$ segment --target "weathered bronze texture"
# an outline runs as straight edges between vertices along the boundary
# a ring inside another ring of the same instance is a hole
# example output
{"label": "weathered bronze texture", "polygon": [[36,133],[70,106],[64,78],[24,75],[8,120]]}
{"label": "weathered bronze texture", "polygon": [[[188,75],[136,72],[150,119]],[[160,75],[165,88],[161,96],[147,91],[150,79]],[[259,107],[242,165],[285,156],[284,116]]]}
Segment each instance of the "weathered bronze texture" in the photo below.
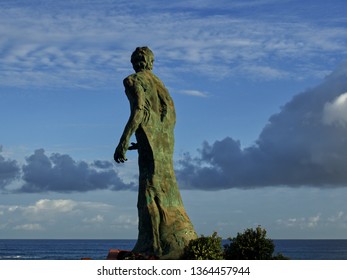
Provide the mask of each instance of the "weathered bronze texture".
{"label": "weathered bronze texture", "polygon": [[[131,113],[113,157],[117,163],[126,162],[126,151],[138,149],[139,179],[138,207],[139,225],[138,239],[133,251],[139,253],[157,256],[161,258],[174,259],[179,257],[190,240],[197,237],[196,233],[190,220],[185,211],[177,184],[173,166],[174,136],[174,129],[176,121],[176,115],[173,101],[168,91],[160,79],[152,73],[154,58],[152,51],[147,47],[139,47],[132,53],[131,60],[135,73],[125,78],[123,82],[130,105]],[[137,142],[129,146],[130,137],[135,133]]]}

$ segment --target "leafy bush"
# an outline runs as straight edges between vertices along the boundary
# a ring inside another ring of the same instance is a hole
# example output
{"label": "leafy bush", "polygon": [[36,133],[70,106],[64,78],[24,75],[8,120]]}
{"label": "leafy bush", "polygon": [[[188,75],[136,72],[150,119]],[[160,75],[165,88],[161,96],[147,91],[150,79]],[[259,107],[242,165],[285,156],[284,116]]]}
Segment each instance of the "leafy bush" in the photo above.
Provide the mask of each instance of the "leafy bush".
{"label": "leafy bush", "polygon": [[211,236],[206,237],[202,235],[202,236],[196,239],[190,241],[188,245],[185,247],[182,259],[191,260],[222,260],[223,258],[222,242],[222,238],[218,236],[215,231]]}
{"label": "leafy bush", "polygon": [[218,236],[215,231],[211,236],[202,236],[198,238],[190,241],[188,245],[184,248],[184,252],[181,259],[194,260],[220,260],[224,259],[235,260],[285,260],[289,259],[280,253],[273,256],[275,247],[273,241],[266,237],[266,230],[259,226],[255,229],[247,229],[242,233],[238,233],[235,238],[227,238],[231,242],[224,246],[224,253],[222,247],[222,238]]}
{"label": "leafy bush", "polygon": [[229,241],[231,241],[229,245],[224,245],[224,254],[226,259],[241,260],[260,260],[283,259],[288,259],[281,254],[276,255],[278,256],[273,256],[275,246],[271,239],[266,238],[266,230],[259,226],[255,229],[247,229],[241,234],[239,232],[235,238],[228,238]]}
{"label": "leafy bush", "polygon": [[289,258],[285,256],[281,253],[276,254],[278,255],[273,256],[273,260],[289,260]]}

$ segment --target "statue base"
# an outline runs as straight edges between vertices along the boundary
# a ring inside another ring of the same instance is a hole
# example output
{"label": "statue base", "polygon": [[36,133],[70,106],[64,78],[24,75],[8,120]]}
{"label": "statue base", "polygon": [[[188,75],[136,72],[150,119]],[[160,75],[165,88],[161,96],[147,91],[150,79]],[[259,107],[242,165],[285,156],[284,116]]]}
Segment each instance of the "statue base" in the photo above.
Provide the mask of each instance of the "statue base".
{"label": "statue base", "polygon": [[109,251],[106,259],[109,260],[158,260],[159,258],[155,256],[147,256],[142,254],[136,253],[133,252],[128,250],[110,249]]}

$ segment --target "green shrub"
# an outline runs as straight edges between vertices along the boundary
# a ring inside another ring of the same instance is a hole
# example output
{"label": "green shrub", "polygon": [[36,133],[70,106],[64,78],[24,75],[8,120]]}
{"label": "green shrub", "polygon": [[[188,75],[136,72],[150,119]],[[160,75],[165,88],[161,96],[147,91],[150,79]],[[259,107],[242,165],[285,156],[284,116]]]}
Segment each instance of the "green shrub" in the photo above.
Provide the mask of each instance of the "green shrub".
{"label": "green shrub", "polygon": [[278,256],[273,256],[275,246],[272,240],[266,237],[266,230],[259,226],[255,229],[247,229],[241,234],[239,232],[235,238],[228,238],[230,244],[224,246],[224,251],[225,259],[240,260],[260,260],[283,259],[287,259],[281,254],[276,255]]}
{"label": "green shrub", "polygon": [[222,260],[223,258],[222,242],[222,238],[218,236],[215,231],[211,236],[202,236],[196,239],[190,241],[188,245],[185,247],[182,259],[191,260]]}
{"label": "green shrub", "polygon": [[281,253],[276,254],[278,255],[273,256],[273,260],[289,260],[289,258],[285,256]]}

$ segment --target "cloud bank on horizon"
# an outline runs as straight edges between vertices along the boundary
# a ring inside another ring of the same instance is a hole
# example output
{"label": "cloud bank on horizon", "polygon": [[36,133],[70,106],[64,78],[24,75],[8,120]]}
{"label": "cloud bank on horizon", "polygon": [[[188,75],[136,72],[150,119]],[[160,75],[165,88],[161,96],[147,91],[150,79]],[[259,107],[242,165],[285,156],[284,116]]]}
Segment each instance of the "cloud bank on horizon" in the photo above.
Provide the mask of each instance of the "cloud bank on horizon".
{"label": "cloud bank on horizon", "polygon": [[177,175],[180,181],[184,183],[184,187],[208,190],[234,188],[232,187],[247,188],[266,186],[314,186],[318,187],[339,186],[347,186],[347,63],[343,63],[318,86],[294,96],[292,100],[283,106],[279,113],[272,115],[253,146],[241,149],[241,143],[229,137],[211,144],[205,142],[199,151],[199,156],[193,158],[188,152],[180,162],[181,168],[177,170]]}
{"label": "cloud bank on horizon", "polygon": [[[193,158],[188,152],[179,162],[176,172],[179,181],[182,188],[208,190],[235,188],[248,188],[272,186],[289,186],[338,187],[347,186],[347,62],[342,64],[319,85],[296,95],[288,103],[284,105],[279,113],[272,115],[253,146],[241,149],[241,142],[228,137],[210,144],[205,142],[198,151],[199,155]],[[76,161],[69,155],[53,154],[48,157],[43,149],[37,149],[32,156],[26,157],[26,163],[21,165],[15,160],[6,158],[0,154],[0,187],[3,192],[29,193],[52,192],[82,192],[101,189],[116,190],[136,189],[135,183],[125,183],[112,163],[105,161],[96,161],[89,163],[82,161]],[[16,188],[10,187],[17,181]]]}
{"label": "cloud bank on horizon", "polygon": [[19,238],[24,231],[26,237],[47,238],[47,233],[51,231],[51,238],[77,238],[86,233],[89,238],[95,238],[95,233],[105,235],[105,231],[109,238],[125,230],[129,230],[136,231],[137,225],[137,217],[133,213],[116,215],[113,214],[121,211],[119,207],[105,203],[73,200],[71,199],[40,199],[30,204],[26,205],[11,204],[0,205],[0,216],[2,219],[0,226],[2,238],[7,234],[13,238]]}
{"label": "cloud bank on horizon", "polygon": [[[26,158],[26,164],[20,166],[16,160],[6,159],[0,155],[0,189],[4,193],[32,193],[55,192],[67,193],[70,192],[83,192],[95,190],[131,190],[135,189],[134,183],[124,183],[114,168],[112,162],[97,160],[91,163],[83,161],[75,161],[70,155],[56,153],[46,156],[44,149],[38,149],[33,154]],[[16,187],[10,187],[12,183],[17,180]]]}

